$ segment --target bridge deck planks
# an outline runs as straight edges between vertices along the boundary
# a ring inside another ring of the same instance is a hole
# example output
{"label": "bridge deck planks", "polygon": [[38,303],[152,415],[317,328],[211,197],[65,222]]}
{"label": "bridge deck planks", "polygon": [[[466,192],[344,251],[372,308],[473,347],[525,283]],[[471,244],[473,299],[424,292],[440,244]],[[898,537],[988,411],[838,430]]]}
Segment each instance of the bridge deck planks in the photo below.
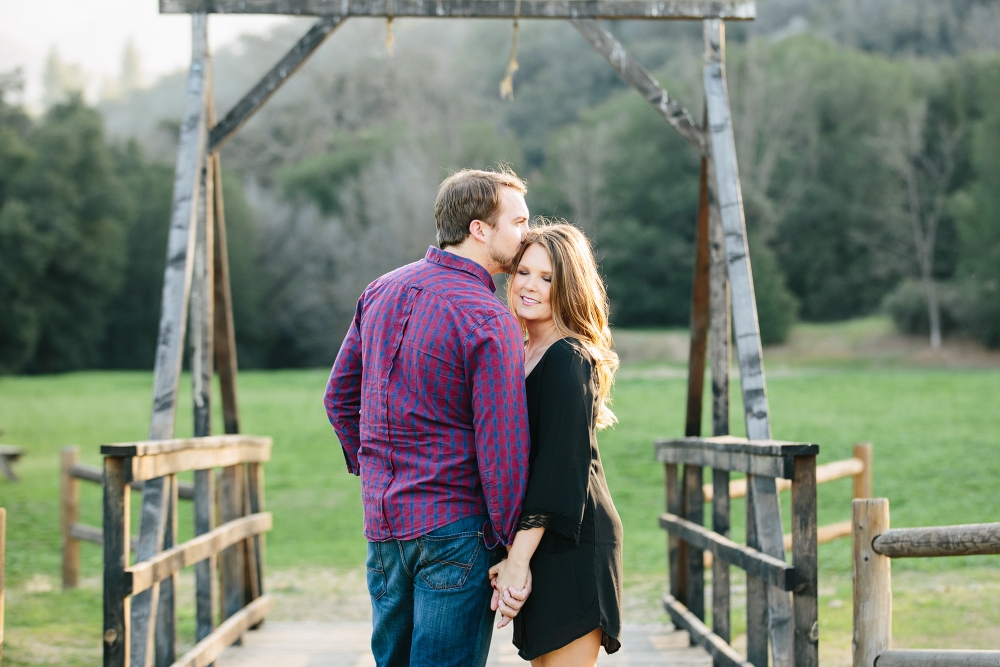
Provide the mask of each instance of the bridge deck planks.
{"label": "bridge deck planks", "polygon": [[[285,667],[376,667],[369,647],[371,627],[367,622],[322,623],[318,622],[266,622],[260,629],[246,634],[243,645],[230,648],[215,663],[216,667],[271,667],[276,664]],[[712,660],[702,648],[690,646],[687,632],[676,631],[669,625],[627,625],[623,629],[622,649],[609,657],[602,652],[598,663],[604,667],[711,667]],[[510,627],[495,631],[487,666],[492,667],[529,664],[519,658],[511,642]]]}

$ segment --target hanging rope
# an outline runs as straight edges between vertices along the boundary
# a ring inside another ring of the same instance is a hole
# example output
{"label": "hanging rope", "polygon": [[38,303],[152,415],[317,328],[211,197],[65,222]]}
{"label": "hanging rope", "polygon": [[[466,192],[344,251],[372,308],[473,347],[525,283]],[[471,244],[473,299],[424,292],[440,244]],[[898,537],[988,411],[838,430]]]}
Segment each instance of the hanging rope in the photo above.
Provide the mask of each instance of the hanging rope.
{"label": "hanging rope", "polygon": [[513,100],[513,79],[514,75],[519,68],[517,60],[517,54],[519,34],[519,17],[521,4],[521,0],[515,0],[512,42],[510,56],[504,79],[500,82],[500,95],[502,99],[509,100]]}
{"label": "hanging rope", "polygon": [[386,48],[389,55],[392,55],[394,47],[394,41],[395,41],[393,29],[394,16],[393,15],[393,0],[387,0],[387,13],[386,36]]}

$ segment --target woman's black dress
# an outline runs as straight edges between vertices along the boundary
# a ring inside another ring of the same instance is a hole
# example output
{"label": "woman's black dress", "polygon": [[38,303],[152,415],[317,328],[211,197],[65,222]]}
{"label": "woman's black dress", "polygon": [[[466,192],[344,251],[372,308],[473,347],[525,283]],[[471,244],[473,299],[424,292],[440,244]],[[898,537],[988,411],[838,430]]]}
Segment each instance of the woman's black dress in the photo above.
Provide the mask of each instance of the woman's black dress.
{"label": "woman's black dress", "polygon": [[519,529],[543,526],[547,529],[530,563],[533,590],[514,622],[513,641],[523,659],[530,660],[566,645],[599,627],[603,629],[603,646],[608,654],[620,649],[622,582],[621,548],[623,536],[621,523],[608,490],[595,434],[595,424],[599,407],[590,358],[576,340],[565,338],[552,344],[526,379],[531,445],[529,478]]}

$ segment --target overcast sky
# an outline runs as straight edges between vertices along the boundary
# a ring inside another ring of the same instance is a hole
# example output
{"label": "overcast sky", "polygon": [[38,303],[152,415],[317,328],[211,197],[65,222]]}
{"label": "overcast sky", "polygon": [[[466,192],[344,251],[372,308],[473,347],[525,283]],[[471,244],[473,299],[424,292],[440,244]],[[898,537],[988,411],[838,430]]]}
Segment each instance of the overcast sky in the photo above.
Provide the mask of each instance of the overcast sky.
{"label": "overcast sky", "polygon": [[[132,37],[141,55],[142,67],[147,83],[161,75],[187,66],[190,59],[190,18],[186,15],[159,15],[158,0],[0,0],[0,73],[19,67],[24,67],[28,86],[26,97],[31,103],[41,96],[41,76],[46,58],[54,45],[63,61],[80,65],[89,76],[88,98],[96,94],[103,79],[115,79],[120,72],[122,53],[127,40]],[[286,18],[274,16],[212,16],[209,22],[210,43],[214,50],[243,33],[261,33]]]}

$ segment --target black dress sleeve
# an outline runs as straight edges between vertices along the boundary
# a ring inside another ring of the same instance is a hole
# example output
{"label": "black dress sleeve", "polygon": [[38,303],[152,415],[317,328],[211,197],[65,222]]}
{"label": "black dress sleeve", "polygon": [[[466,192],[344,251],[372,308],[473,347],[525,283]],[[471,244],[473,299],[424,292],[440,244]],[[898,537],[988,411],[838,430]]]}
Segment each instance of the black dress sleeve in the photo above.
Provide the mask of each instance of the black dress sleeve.
{"label": "black dress sleeve", "polygon": [[592,461],[591,442],[594,402],[594,387],[591,375],[591,364],[582,351],[565,342],[558,342],[549,350],[540,369],[538,415],[538,453],[532,464],[519,529],[543,527],[578,545],[582,521],[588,498],[589,476]]}

